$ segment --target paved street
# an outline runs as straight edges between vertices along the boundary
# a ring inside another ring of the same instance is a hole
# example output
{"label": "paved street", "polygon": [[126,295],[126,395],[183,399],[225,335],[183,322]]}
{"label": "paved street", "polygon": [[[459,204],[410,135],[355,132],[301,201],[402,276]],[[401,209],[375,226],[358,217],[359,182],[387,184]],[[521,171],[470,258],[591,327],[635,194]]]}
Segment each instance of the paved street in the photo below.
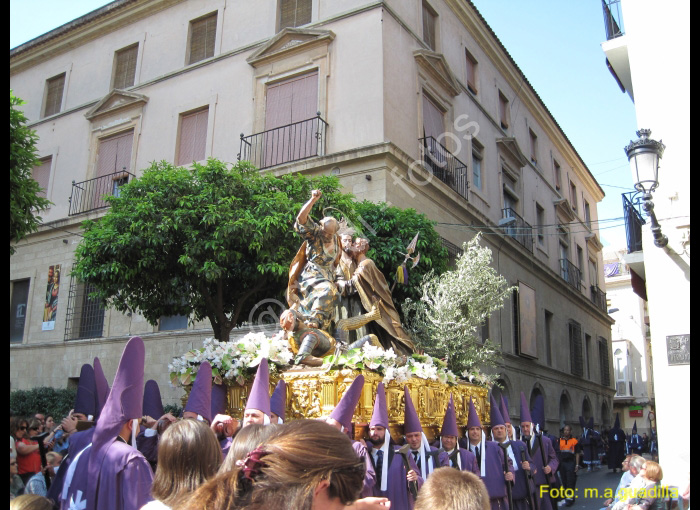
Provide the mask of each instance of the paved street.
{"label": "paved street", "polygon": [[[573,507],[577,510],[597,510],[603,507],[603,502],[607,499],[604,495],[606,489],[610,489],[615,490],[622,474],[621,471],[614,473],[605,466],[599,470],[588,472],[584,469],[581,469],[578,474],[576,492],[576,501]],[[590,497],[596,495],[600,497]],[[594,489],[588,491],[585,489]]]}

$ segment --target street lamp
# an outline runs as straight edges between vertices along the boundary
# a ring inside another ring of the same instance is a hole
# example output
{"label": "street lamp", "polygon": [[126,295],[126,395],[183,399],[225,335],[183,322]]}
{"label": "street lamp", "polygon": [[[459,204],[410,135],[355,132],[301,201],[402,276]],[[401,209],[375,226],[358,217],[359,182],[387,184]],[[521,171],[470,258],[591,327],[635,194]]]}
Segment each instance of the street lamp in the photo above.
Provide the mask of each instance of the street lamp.
{"label": "street lamp", "polygon": [[659,185],[658,177],[659,161],[663,154],[665,147],[664,143],[648,138],[652,131],[648,129],[640,129],[636,133],[639,139],[631,142],[625,149],[635,180],[635,189],[642,193],[642,206],[651,220],[651,230],[654,237],[654,244],[658,247],[665,247],[668,243],[668,238],[661,233],[661,229],[654,212],[654,205],[652,201],[652,193]]}

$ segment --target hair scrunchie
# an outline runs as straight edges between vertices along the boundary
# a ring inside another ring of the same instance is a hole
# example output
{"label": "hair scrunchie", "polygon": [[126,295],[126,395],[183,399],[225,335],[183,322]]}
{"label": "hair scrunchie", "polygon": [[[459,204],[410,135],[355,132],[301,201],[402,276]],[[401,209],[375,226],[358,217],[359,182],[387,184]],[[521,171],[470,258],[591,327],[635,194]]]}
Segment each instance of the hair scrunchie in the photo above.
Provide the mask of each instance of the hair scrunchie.
{"label": "hair scrunchie", "polygon": [[241,482],[241,491],[244,492],[250,489],[255,478],[261,471],[262,468],[268,465],[261,459],[270,453],[266,451],[261,447],[259,447],[249,453],[244,460],[240,460],[235,463],[240,469],[238,475]]}

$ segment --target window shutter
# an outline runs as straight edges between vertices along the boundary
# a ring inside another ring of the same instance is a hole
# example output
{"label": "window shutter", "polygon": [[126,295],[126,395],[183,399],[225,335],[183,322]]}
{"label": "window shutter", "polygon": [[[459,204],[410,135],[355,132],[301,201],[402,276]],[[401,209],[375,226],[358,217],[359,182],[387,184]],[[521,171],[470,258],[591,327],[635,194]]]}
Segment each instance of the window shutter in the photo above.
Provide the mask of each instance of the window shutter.
{"label": "window shutter", "polygon": [[190,55],[188,65],[210,57],[214,56],[214,47],[216,34],[217,16],[217,12],[204,18],[191,22]]}
{"label": "window shutter", "polygon": [[206,153],[206,142],[208,118],[208,108],[188,115],[183,115],[181,119],[180,136],[177,165],[187,165],[195,161],[199,161],[205,159]]}
{"label": "window shutter", "polygon": [[131,156],[133,140],[133,131],[112,137],[101,141],[99,148],[97,171],[97,177],[106,176],[121,171],[126,168],[127,172],[131,167]]}
{"label": "window shutter", "polygon": [[128,48],[118,51],[115,56],[116,61],[113,88],[122,89],[130,87],[134,85],[136,70],[136,65],[138,53],[138,44],[137,44]]}
{"label": "window shutter", "polygon": [[47,92],[44,116],[49,116],[60,112],[62,103],[62,99],[65,81],[65,73],[47,80]]}
{"label": "window shutter", "polygon": [[280,5],[280,21],[279,30],[289,27],[293,28],[307,24],[311,22],[312,14],[312,7],[311,0],[281,0]]}
{"label": "window shutter", "polygon": [[424,132],[426,137],[433,137],[440,142],[439,137],[445,132],[442,112],[427,96],[423,95],[423,117]]}
{"label": "window shutter", "polygon": [[436,47],[435,42],[435,35],[436,16],[426,4],[423,4],[423,38],[424,42],[428,45],[430,49],[435,50]]}
{"label": "window shutter", "polygon": [[39,165],[33,168],[32,172],[32,176],[38,183],[42,190],[38,195],[47,198],[47,191],[49,183],[50,172],[52,159],[48,157],[48,159],[41,161]]}

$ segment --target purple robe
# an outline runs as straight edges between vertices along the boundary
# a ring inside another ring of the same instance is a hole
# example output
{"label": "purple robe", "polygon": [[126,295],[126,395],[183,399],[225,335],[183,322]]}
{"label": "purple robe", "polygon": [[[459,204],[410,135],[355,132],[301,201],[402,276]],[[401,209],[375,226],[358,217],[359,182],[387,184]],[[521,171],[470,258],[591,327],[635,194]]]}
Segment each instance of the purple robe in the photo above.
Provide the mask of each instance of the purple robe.
{"label": "purple robe", "polygon": [[[529,453],[532,461],[534,480],[537,487],[536,494],[540,501],[540,510],[552,510],[551,500],[547,491],[540,491],[539,486],[552,486],[555,484],[548,480],[548,476],[544,471],[544,466],[549,466],[551,469],[551,478],[556,479],[555,474],[559,466],[559,462],[555,451],[550,440],[542,435],[541,438],[543,450],[540,449],[540,443],[537,437],[533,436],[527,444]],[[543,455],[546,463],[543,463]]]}
{"label": "purple robe", "polygon": [[65,476],[74,457],[84,449],[87,445],[91,443],[93,434],[95,429],[93,427],[86,430],[74,433],[69,439],[69,448],[68,453],[64,458],[57,473],[52,482],[50,487],[47,492],[47,497],[56,503],[57,508],[60,501]]}
{"label": "purple robe", "polygon": [[79,458],[74,459],[77,464],[69,487],[66,492],[66,497],[61,499],[61,507],[67,509],[72,507],[84,509],[90,500],[94,502],[94,508],[99,509],[103,508],[113,510],[138,510],[144,505],[153,499],[150,493],[153,479],[153,473],[149,464],[145,457],[136,449],[116,439],[106,451],[97,479],[89,473],[88,468],[91,446],[83,451]]}
{"label": "purple robe", "polygon": [[159,434],[155,434],[151,436],[146,436],[144,431],[137,435],[136,440],[137,449],[139,450],[148,461],[154,470],[157,464],[159,438]]}
{"label": "purple robe", "polygon": [[[485,463],[485,475],[482,479],[487,489],[491,503],[492,510],[503,509],[508,509],[506,482],[504,472],[504,454],[497,442],[491,441],[485,441],[486,456]],[[508,465],[509,471],[512,471],[512,466]],[[480,468],[478,473],[480,476]]]}
{"label": "purple robe", "polygon": [[595,465],[600,463],[599,453],[602,448],[602,441],[599,433],[591,429],[586,429],[579,442],[582,448],[584,464],[591,465]]}
{"label": "purple robe", "polygon": [[[373,496],[378,497],[387,497],[391,502],[391,508],[398,510],[413,510],[415,501],[408,488],[408,483],[406,478],[407,472],[404,466],[404,462],[401,454],[394,450],[394,445],[390,445],[388,453],[389,459],[384,459],[384,462],[390,462],[387,473],[387,491],[381,491],[381,485],[378,478],[374,487]],[[424,481],[420,475],[420,471],[411,454],[408,457],[410,469],[418,473],[418,478],[417,482],[419,491],[422,486]],[[371,449],[367,452],[371,457]]]}
{"label": "purple robe", "polygon": [[[480,475],[479,467],[476,460],[476,456],[471,452],[467,449],[461,448],[455,453],[460,457],[461,463],[461,470],[468,471],[478,476]],[[453,463],[452,458],[448,453],[448,466],[457,468],[456,459]]]}
{"label": "purple robe", "polygon": [[353,441],[352,446],[358,456],[365,461],[366,468],[362,492],[360,497],[364,498],[373,496],[376,479],[375,471],[371,457],[365,445],[358,441]]}
{"label": "purple robe", "polygon": [[512,489],[513,506],[515,510],[525,510],[529,509],[528,501],[528,497],[533,494],[534,487],[529,481],[527,477],[527,473],[522,467],[522,455],[526,459],[524,460],[531,464],[531,469],[535,469],[528,453],[526,445],[521,441],[510,441],[510,446],[515,460],[514,469],[515,480]]}

